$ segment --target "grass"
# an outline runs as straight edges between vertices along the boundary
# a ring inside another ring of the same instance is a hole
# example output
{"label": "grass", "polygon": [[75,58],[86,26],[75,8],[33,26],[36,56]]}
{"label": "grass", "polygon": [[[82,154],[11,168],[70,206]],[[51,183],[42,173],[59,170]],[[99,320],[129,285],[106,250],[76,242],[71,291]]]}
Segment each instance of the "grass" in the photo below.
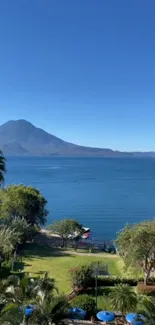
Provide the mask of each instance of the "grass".
{"label": "grass", "polygon": [[103,263],[108,264],[108,267],[110,275],[120,276],[123,275],[123,262],[119,256],[113,255],[109,255],[104,254],[101,256],[87,256],[89,255],[81,256],[77,256],[61,249],[56,249],[50,248],[46,246],[35,244],[26,244],[24,251],[24,270],[29,273],[38,275],[43,273],[48,272],[51,277],[55,278],[58,289],[62,292],[69,293],[71,290],[69,273],[69,269],[75,266],[81,265],[86,263],[90,263],[95,261],[98,262],[98,261]]}

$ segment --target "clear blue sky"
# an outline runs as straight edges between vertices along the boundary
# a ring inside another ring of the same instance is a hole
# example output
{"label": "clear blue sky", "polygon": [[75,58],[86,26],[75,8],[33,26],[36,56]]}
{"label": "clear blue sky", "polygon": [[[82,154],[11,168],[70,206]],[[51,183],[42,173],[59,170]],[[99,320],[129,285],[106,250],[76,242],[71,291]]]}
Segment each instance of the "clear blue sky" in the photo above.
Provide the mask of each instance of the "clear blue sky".
{"label": "clear blue sky", "polygon": [[0,4],[0,124],[12,119],[24,118],[52,133],[66,140],[85,145],[104,147],[123,150],[155,150],[155,0],[30,0],[2,0]]}

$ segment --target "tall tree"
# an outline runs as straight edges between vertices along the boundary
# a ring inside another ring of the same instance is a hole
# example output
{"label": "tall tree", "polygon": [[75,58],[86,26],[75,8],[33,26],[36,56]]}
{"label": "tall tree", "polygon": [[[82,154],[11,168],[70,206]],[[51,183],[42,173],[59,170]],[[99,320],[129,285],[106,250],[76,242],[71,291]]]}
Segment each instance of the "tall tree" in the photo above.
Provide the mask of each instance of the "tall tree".
{"label": "tall tree", "polygon": [[151,221],[147,221],[132,225],[127,225],[118,235],[116,242],[118,249],[119,253],[123,258],[127,267],[132,266],[139,266],[142,268],[144,275],[144,283],[146,284],[149,278],[151,270],[155,265],[155,220]]}
{"label": "tall tree", "polygon": [[66,240],[75,236],[75,234],[79,235],[78,234],[82,233],[82,227],[76,220],[72,219],[62,219],[64,220],[57,221],[50,225],[48,228],[49,229],[56,233],[61,237],[63,241],[63,245],[65,245]]}
{"label": "tall tree", "polygon": [[6,172],[5,159],[1,150],[0,151],[0,184],[4,182],[4,173]]}
{"label": "tall tree", "polygon": [[111,304],[115,311],[121,311],[122,315],[123,316],[124,316],[126,312],[134,311],[136,308],[137,302],[137,298],[136,294],[132,289],[132,288],[125,284],[119,284],[121,285],[116,285],[110,294],[110,296]]}
{"label": "tall tree", "polygon": [[20,218],[24,218],[27,222],[28,224],[32,226],[37,225],[44,225],[46,222],[46,220],[48,213],[46,206],[47,201],[45,199],[41,194],[40,191],[34,188],[29,186],[19,185],[11,185],[6,188],[2,189],[0,192],[0,217],[3,218],[7,218],[11,220],[17,217]]}

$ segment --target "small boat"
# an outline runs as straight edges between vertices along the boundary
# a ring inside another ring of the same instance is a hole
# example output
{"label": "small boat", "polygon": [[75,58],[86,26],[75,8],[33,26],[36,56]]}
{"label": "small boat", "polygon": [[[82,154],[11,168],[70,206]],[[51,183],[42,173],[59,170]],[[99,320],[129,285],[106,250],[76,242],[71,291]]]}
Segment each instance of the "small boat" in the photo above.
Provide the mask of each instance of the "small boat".
{"label": "small boat", "polygon": [[83,227],[83,234],[79,237],[82,239],[88,239],[90,236],[90,228],[87,228]]}
{"label": "small boat", "polygon": [[81,234],[77,232],[73,233],[75,234],[71,234],[67,237],[70,239],[88,239],[90,235],[90,228],[88,228],[82,227],[82,234]]}

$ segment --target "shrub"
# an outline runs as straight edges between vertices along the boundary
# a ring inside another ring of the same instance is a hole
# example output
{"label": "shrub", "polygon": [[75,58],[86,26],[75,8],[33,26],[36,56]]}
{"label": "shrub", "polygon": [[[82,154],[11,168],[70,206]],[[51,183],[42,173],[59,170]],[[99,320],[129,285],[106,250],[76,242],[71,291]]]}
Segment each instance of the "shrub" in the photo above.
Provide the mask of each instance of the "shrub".
{"label": "shrub", "polygon": [[[138,280],[134,278],[126,277],[128,278],[123,277],[109,276],[98,276],[98,285],[99,287],[106,286],[114,286],[118,284],[128,284],[130,286],[136,286],[139,280],[142,280],[140,279]],[[89,287],[95,287],[95,280],[93,277],[89,283]]]}
{"label": "shrub", "polygon": [[137,293],[140,294],[144,294],[148,295],[155,296],[155,284],[152,283],[151,285],[151,283],[147,285],[143,284],[145,283],[139,282],[137,286]]}
{"label": "shrub", "polygon": [[93,282],[93,270],[91,264],[89,265],[83,265],[78,267],[74,267],[69,270],[70,273],[72,286],[74,289],[77,288],[85,289],[91,285],[89,284]]}
{"label": "shrub", "polygon": [[73,299],[71,304],[73,308],[74,307],[81,308],[87,312],[87,316],[89,317],[93,315],[95,312],[95,300],[93,298],[86,294],[84,294],[78,296]]}
{"label": "shrub", "polygon": [[6,261],[2,262],[1,267],[10,271],[11,271],[12,265],[12,261],[10,260],[4,260]]}

